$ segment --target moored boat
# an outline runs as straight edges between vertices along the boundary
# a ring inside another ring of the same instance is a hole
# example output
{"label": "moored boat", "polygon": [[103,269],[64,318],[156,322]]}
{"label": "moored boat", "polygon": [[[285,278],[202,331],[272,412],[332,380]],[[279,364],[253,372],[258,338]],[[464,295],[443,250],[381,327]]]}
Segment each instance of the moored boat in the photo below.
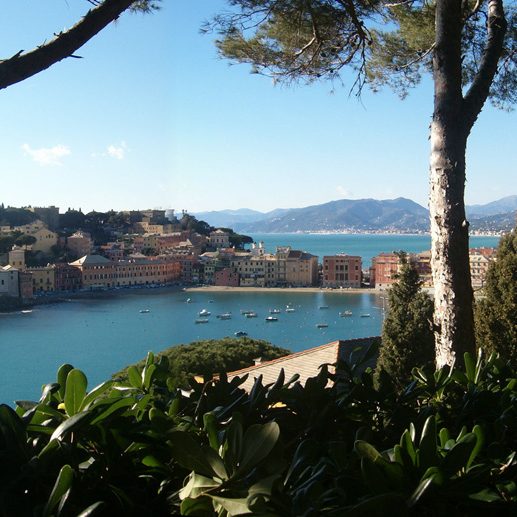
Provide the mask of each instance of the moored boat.
{"label": "moored boat", "polygon": [[216,317],[221,320],[227,320],[231,319],[232,316],[231,313],[223,313],[216,316]]}
{"label": "moored boat", "polygon": [[360,317],[363,318],[367,318],[371,316],[371,315],[367,313],[365,314],[361,314]]}
{"label": "moored boat", "polygon": [[210,316],[210,314],[212,313],[205,309],[203,309],[197,314],[201,317],[205,317]]}
{"label": "moored boat", "polygon": [[237,337],[243,337],[248,335],[247,332],[243,331],[238,331],[233,334]]}
{"label": "moored boat", "polygon": [[319,328],[327,328],[328,326],[328,324],[326,323],[320,323],[316,324],[316,327]]}
{"label": "moored boat", "polygon": [[143,313],[149,313],[150,311],[150,309],[142,309],[138,312]]}
{"label": "moored boat", "polygon": [[278,321],[278,318],[274,316],[269,316],[265,318],[265,321],[268,322],[274,322]]}
{"label": "moored boat", "polygon": [[246,312],[245,315],[248,318],[255,318],[257,317],[257,313],[256,313],[252,311],[248,311],[250,312]]}
{"label": "moored boat", "polygon": [[205,318],[199,318],[195,320],[195,323],[198,324],[204,324],[209,322],[209,320]]}
{"label": "moored boat", "polygon": [[339,313],[339,314],[341,317],[345,317],[352,316],[352,311],[348,310],[346,310]]}

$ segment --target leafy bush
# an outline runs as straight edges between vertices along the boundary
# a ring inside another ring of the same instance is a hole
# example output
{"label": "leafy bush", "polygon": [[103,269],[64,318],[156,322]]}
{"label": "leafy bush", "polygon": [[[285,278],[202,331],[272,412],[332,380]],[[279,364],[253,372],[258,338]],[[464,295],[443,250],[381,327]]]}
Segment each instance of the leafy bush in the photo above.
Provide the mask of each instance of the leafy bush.
{"label": "leafy bush", "polygon": [[476,330],[478,346],[482,348],[487,352],[497,352],[511,361],[514,367],[517,363],[517,231],[515,230],[502,237],[498,247],[496,259],[490,266],[487,275],[484,290],[485,297],[479,300],[476,305]]}
{"label": "leafy bush", "polygon": [[243,379],[222,379],[193,385],[189,396],[173,388],[166,359],[149,354],[143,368],[130,370],[126,381],[109,381],[88,392],[85,374],[67,364],[59,369],[56,382],[46,385],[38,402],[19,401],[15,410],[0,405],[0,511],[2,515],[221,515],[387,515],[477,515],[487,511],[494,515],[512,515],[517,509],[517,375],[509,365],[494,355],[485,360],[465,356],[465,369],[430,371],[415,369],[412,382],[399,395],[387,381],[375,386],[371,369],[364,370],[361,359],[338,365],[334,374],[324,366],[317,377],[308,380],[304,386],[281,375],[273,385],[264,386],[259,378],[249,394],[240,389]]}
{"label": "leafy bush", "polygon": [[[184,345],[173,346],[158,354],[157,359],[166,358],[168,363],[167,369],[173,386],[186,388],[190,386],[190,379],[194,376],[202,376],[208,379],[222,372],[235,371],[253,365],[255,357],[270,360],[290,354],[289,350],[275,346],[266,341],[247,338],[232,338],[228,337],[223,339],[203,340]],[[114,375],[115,378],[126,378],[129,367]],[[145,360],[137,363],[136,367],[141,369],[145,365]]]}

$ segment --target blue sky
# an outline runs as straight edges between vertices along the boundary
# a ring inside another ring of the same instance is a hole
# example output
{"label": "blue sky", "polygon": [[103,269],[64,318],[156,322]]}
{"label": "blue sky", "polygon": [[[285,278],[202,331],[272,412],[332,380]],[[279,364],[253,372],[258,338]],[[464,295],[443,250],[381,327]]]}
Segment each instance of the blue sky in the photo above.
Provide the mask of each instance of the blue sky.
{"label": "blue sky", "polygon": [[[126,14],[77,52],[84,59],[68,59],[25,81],[0,92],[0,110],[3,130],[0,142],[0,202],[14,206],[55,204],[63,211],[70,207],[88,210],[163,208],[196,211],[246,207],[264,211],[280,207],[301,207],[343,198],[410,198],[426,206],[428,194],[428,130],[432,109],[432,86],[428,79],[403,102],[389,90],[376,94],[364,91],[361,101],[347,95],[353,78],[344,76],[345,88],[327,83],[294,87],[274,86],[269,78],[250,74],[247,65],[232,66],[217,56],[212,35],[199,34],[201,23],[224,6],[223,0],[164,0],[162,11],[148,16]],[[469,138],[466,202],[485,203],[517,192],[515,158],[516,116],[486,106]],[[28,50],[74,22],[89,5],[86,0],[19,0],[3,3],[0,24],[0,58],[8,57],[23,49]]]}

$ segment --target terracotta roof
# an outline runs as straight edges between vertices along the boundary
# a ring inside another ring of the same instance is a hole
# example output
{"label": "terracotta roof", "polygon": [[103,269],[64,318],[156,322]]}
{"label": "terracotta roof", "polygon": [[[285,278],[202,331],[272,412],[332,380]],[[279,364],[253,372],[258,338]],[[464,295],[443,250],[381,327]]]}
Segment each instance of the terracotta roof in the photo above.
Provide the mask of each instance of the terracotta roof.
{"label": "terracotta roof", "polygon": [[348,340],[340,340],[282,357],[274,360],[268,361],[233,372],[228,372],[228,378],[241,377],[249,373],[248,379],[240,386],[247,391],[250,391],[253,386],[255,379],[262,375],[263,377],[262,382],[264,385],[274,383],[277,379],[282,369],[284,370],[286,380],[290,379],[295,373],[300,375],[298,382],[304,385],[307,379],[315,376],[319,373],[321,364],[332,364],[336,363],[338,359],[343,360],[347,360],[355,348],[360,347],[365,347],[371,344],[377,337],[364,338]]}

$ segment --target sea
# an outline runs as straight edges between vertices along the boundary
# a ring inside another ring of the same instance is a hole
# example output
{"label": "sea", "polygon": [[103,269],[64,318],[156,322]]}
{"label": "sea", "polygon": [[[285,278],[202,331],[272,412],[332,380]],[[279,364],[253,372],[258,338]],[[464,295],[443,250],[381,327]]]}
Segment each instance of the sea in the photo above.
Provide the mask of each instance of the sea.
{"label": "sea", "polygon": [[[15,400],[38,400],[43,384],[55,381],[57,369],[66,362],[86,372],[90,389],[124,367],[145,357],[148,351],[158,352],[168,347],[198,340],[231,336],[240,331],[253,338],[264,339],[276,345],[299,351],[336,340],[379,335],[385,313],[386,300],[384,294],[350,293],[345,290],[322,290],[312,293],[287,291],[283,292],[187,292],[172,288],[128,289],[81,298],[73,298],[64,302],[37,306],[29,313],[15,312],[0,315],[0,402],[12,405]],[[367,267],[372,256],[383,251],[403,250],[416,252],[428,249],[430,244],[429,236],[357,235],[254,234],[255,241],[262,241],[267,250],[274,252],[276,247],[286,245],[320,256],[338,253],[356,254],[363,256],[363,267]],[[499,240],[495,237],[474,237],[470,247],[495,246]],[[209,311],[208,323],[196,323],[201,310]],[[278,321],[268,322],[265,318],[276,308]],[[221,320],[216,315],[231,312],[231,319]],[[255,311],[256,318],[247,318],[242,311]],[[340,317],[340,312],[351,311],[351,316]],[[287,306],[295,310],[286,312]]]}

